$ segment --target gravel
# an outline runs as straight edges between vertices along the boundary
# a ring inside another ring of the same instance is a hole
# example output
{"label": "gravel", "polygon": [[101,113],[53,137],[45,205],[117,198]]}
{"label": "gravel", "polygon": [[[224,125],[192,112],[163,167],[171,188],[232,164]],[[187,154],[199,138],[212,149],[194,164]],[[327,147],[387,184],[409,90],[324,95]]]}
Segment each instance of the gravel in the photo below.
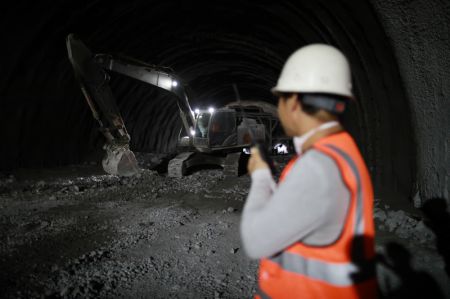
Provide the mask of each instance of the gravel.
{"label": "gravel", "polygon": [[432,247],[435,243],[434,233],[426,226],[423,219],[416,219],[405,212],[401,210],[395,211],[386,208],[374,207],[374,218],[377,222],[377,227],[381,230],[385,230],[396,234],[400,239],[412,240],[423,245],[428,245]]}
{"label": "gravel", "polygon": [[[145,168],[140,175],[126,178],[103,174],[65,178],[46,177],[36,180],[28,179],[18,180],[11,175],[0,179],[0,204],[3,208],[0,217],[0,266],[2,270],[0,284],[5,286],[5,298],[125,298],[134,297],[169,298],[230,298],[251,297],[256,289],[255,279],[257,263],[248,259],[239,249],[238,220],[237,208],[229,203],[241,206],[250,182],[247,176],[225,181],[221,170],[205,170],[180,179],[170,178]],[[230,190],[224,198],[220,191],[225,189]]]}
{"label": "gravel", "polygon": [[[137,156],[141,165],[148,165],[140,174],[129,178],[100,174],[53,176],[44,174],[34,179],[5,175],[0,176],[0,281],[4,298],[251,298],[256,290],[257,262],[248,259],[242,249],[239,237],[239,218],[250,184],[250,177],[225,178],[221,170],[204,170],[180,179],[170,178],[149,168],[166,157]],[[434,236],[420,217],[413,216],[401,210],[394,211],[377,199],[374,215],[377,226],[377,250],[384,253],[384,243],[392,241],[402,243],[414,254],[416,266],[433,273],[442,286],[446,284],[442,260],[436,252]],[[400,279],[389,269],[380,270],[384,282],[389,281],[391,286]],[[283,157],[281,165],[289,160]]]}

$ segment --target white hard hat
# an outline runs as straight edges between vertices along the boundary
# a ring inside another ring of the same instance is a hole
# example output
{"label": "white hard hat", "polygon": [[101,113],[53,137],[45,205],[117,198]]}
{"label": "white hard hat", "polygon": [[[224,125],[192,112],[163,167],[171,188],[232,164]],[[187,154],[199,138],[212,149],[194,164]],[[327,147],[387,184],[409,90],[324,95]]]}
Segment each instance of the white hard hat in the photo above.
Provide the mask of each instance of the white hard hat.
{"label": "white hard hat", "polygon": [[331,46],[323,44],[313,44],[301,48],[294,52],[287,60],[283,68],[277,84],[272,90],[273,93],[289,92],[304,93],[320,93],[333,94],[353,98],[350,67],[347,59],[339,50]]}

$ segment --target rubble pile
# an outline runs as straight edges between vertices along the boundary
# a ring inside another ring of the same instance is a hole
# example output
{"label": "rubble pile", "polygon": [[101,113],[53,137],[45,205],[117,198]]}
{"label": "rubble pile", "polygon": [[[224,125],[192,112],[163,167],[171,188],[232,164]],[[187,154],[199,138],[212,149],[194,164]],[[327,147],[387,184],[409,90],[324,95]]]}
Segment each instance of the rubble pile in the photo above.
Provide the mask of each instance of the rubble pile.
{"label": "rubble pile", "polygon": [[377,223],[377,228],[380,230],[385,230],[394,233],[400,238],[414,241],[424,245],[433,246],[434,242],[434,234],[425,224],[423,219],[417,219],[401,210],[395,211],[389,209],[389,206],[385,205],[384,209],[379,207],[374,207],[374,218]]}
{"label": "rubble pile", "polygon": [[[0,177],[0,268],[0,285],[5,285],[3,298],[142,298],[251,298],[256,290],[257,262],[248,259],[242,249],[239,234],[240,215],[250,186],[249,176],[233,177],[224,177],[222,170],[202,170],[181,178],[171,178],[150,169],[143,169],[141,173],[132,177],[121,177],[110,175],[94,174],[65,177],[42,177],[38,179],[18,179],[11,175]],[[414,253],[416,265],[430,272],[443,273],[442,258],[436,253],[434,235],[424,224],[424,220],[400,210],[396,211],[376,200],[374,214],[377,227],[377,236],[387,242],[386,235],[397,242],[403,240],[409,251]],[[380,273],[391,285],[399,276],[387,265]],[[377,251],[384,254],[388,253],[377,239]],[[445,276],[436,274],[441,284],[445,286]],[[288,157],[281,157],[278,162],[281,166],[287,162]]]}
{"label": "rubble pile", "polygon": [[219,298],[240,297],[251,297],[256,289],[256,262],[248,260],[241,249],[238,230],[239,214],[251,181],[247,176],[226,180],[221,170],[203,170],[182,178],[170,178],[145,168],[139,175],[127,178],[100,174],[66,178],[60,177],[19,180],[12,176],[0,178],[0,206],[3,212],[0,218],[0,264],[5,274],[0,276],[0,284],[7,286],[5,298],[107,298],[140,296],[133,293],[137,290],[152,298],[176,298],[195,297]]}
{"label": "rubble pile", "polygon": [[143,169],[148,169],[152,170],[156,168],[165,162],[169,159],[173,157],[173,155],[164,153],[162,154],[149,153],[141,152],[134,152],[136,159],[138,162],[139,167]]}
{"label": "rubble pile", "polygon": [[171,178],[159,174],[155,171],[143,169],[140,174],[130,177],[121,177],[113,175],[98,175],[71,179],[41,180],[37,181],[27,180],[19,182],[11,175],[6,179],[0,180],[0,197],[23,199],[38,195],[42,196],[47,195],[50,199],[55,200],[70,195],[83,194],[88,196],[100,192],[116,190],[123,188],[132,188],[139,185],[142,188],[146,189],[147,193],[157,194],[171,192],[189,192],[195,194],[209,191],[211,186],[224,178],[223,174],[221,170],[206,170],[181,178]]}

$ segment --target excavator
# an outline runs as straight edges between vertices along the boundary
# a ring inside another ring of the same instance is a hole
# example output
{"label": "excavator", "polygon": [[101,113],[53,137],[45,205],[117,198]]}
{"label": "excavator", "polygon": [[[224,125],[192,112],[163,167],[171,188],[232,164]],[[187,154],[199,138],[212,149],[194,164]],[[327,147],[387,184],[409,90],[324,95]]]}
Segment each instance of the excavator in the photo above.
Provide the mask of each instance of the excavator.
{"label": "excavator", "polygon": [[68,34],[66,41],[68,56],[73,68],[74,74],[95,120],[99,126],[99,131],[105,136],[105,143],[103,147],[105,155],[102,161],[103,168],[106,173],[123,176],[131,176],[140,172],[137,160],[130,148],[130,142],[131,138],[127,131],[109,84],[111,72],[130,77],[167,91],[173,94],[178,106],[183,128],[177,143],[177,152],[174,158],[169,161],[167,172],[169,177],[183,177],[193,166],[212,165],[221,167],[226,175],[238,175],[244,153],[255,139],[266,145],[269,151],[273,148],[273,134],[278,132],[279,124],[275,107],[267,103],[255,101],[243,101],[233,102],[219,109],[198,110],[192,111],[185,85],[182,81],[170,68],[149,64],[135,59],[107,54],[93,54],[87,46],[73,34]]}

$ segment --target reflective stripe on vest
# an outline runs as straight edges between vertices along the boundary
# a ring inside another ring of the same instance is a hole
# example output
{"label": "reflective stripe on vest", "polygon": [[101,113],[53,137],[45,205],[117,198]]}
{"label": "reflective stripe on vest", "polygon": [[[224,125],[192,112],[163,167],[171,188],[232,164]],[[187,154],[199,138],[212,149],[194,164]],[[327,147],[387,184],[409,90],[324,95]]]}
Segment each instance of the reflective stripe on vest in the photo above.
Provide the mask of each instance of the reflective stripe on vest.
{"label": "reflective stripe on vest", "polygon": [[[351,169],[357,181],[357,206],[355,226],[354,231],[356,235],[362,235],[364,232],[363,207],[363,203],[361,183],[361,177],[359,173],[358,169],[355,163],[351,157],[346,153],[332,144],[325,144],[325,146],[331,149],[337,153],[347,162]],[[283,181],[288,172],[291,170],[298,158],[299,157],[295,157],[291,159],[280,176],[280,181]]]}
{"label": "reflective stripe on vest", "polygon": [[[306,258],[302,256],[284,251],[279,254],[268,259],[277,264],[285,270],[310,277],[311,278],[323,281],[336,286],[350,286],[357,283],[351,276],[352,273],[356,273],[359,269],[353,262],[343,263],[331,263],[313,259]],[[354,234],[355,236],[362,235],[364,231],[363,204],[361,181],[360,175],[355,163],[346,153],[333,145],[327,144],[325,146],[331,149],[340,155],[348,163],[354,174],[357,184],[357,196],[356,205]]]}
{"label": "reflective stripe on vest", "polygon": [[331,263],[320,261],[321,260],[310,259],[294,254],[288,252],[284,252],[277,256],[269,259],[269,260],[278,264],[286,271],[293,272],[297,274],[304,275],[310,278],[320,280],[328,283],[329,284],[341,287],[354,285],[356,282],[354,278],[350,274],[359,272],[359,267],[352,262],[346,263]]}
{"label": "reflective stripe on vest", "polygon": [[330,144],[326,144],[325,146],[331,149],[340,155],[348,164],[353,172],[356,179],[357,185],[357,193],[356,212],[355,216],[356,218],[354,230],[354,234],[357,236],[359,235],[363,235],[364,231],[363,203],[362,189],[361,184],[361,177],[357,167],[355,163],[351,157],[346,153],[340,149],[335,146]]}
{"label": "reflective stripe on vest", "polygon": [[[376,290],[373,243],[374,226],[369,218],[371,214],[373,195],[369,174],[354,142],[348,134],[344,132],[336,135],[327,137],[317,143],[315,148],[333,159],[337,164],[343,180],[349,189],[351,196],[348,212],[343,229],[338,239],[331,244],[317,247],[298,242],[286,248],[279,254],[261,261],[259,287],[257,298],[293,298],[300,295],[304,298],[375,298]],[[291,171],[296,159],[288,164],[282,173],[283,179]]]}

